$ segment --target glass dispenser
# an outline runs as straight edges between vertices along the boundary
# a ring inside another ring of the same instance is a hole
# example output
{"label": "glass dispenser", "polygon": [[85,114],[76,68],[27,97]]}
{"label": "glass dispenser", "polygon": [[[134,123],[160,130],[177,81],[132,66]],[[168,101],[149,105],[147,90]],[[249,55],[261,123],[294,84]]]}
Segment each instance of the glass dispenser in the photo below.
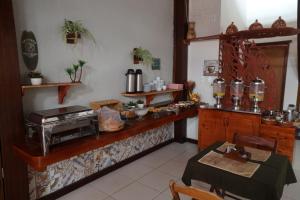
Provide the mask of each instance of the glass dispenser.
{"label": "glass dispenser", "polygon": [[264,100],[265,86],[265,82],[261,79],[257,78],[250,83],[249,93],[249,97],[252,102],[252,110],[255,112],[259,112],[260,110],[258,103],[263,101]]}
{"label": "glass dispenser", "polygon": [[235,110],[239,110],[240,108],[240,104],[244,91],[244,82],[240,79],[237,78],[231,81],[230,89],[230,93],[233,103],[233,109]]}
{"label": "glass dispenser", "polygon": [[216,78],[213,82],[213,95],[216,100],[216,102],[215,107],[218,108],[222,108],[221,100],[225,95],[225,80],[222,78]]}

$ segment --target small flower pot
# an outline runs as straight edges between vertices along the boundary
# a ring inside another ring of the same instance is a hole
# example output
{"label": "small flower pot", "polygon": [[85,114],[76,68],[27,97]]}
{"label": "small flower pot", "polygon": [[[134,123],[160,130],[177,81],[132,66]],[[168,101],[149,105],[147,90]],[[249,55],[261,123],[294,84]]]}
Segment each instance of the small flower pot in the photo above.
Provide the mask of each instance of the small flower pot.
{"label": "small flower pot", "polygon": [[79,33],[70,33],[66,35],[66,43],[71,44],[75,44],[79,41],[77,40],[81,38],[81,34]]}
{"label": "small flower pot", "polygon": [[134,64],[141,64],[143,60],[137,56],[135,54],[133,57]]}
{"label": "small flower pot", "polygon": [[137,107],[141,109],[144,108],[144,104],[137,104]]}
{"label": "small flower pot", "polygon": [[41,85],[42,83],[42,78],[31,78],[30,80],[32,85]]}

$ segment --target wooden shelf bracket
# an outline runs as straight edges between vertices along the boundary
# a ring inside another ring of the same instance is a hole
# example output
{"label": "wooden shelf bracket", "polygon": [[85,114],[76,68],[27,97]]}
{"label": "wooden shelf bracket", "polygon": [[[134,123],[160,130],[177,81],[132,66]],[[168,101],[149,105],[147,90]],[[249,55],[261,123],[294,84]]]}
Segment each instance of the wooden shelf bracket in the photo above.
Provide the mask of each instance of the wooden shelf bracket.
{"label": "wooden shelf bracket", "polygon": [[71,86],[69,85],[63,85],[65,86],[61,85],[63,86],[58,86],[58,100],[59,104],[63,104],[65,96],[67,95],[67,91],[69,90]]}

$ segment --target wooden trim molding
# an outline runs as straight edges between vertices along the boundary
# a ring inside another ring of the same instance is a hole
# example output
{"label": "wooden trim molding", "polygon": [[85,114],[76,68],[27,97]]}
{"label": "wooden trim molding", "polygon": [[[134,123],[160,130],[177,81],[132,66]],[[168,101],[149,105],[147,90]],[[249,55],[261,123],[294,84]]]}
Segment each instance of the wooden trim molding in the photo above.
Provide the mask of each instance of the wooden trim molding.
{"label": "wooden trim molding", "polygon": [[[297,36],[297,53],[298,59],[297,57],[298,65],[298,86],[297,99],[296,104],[297,110],[299,110],[300,98],[300,32]],[[297,28],[300,29],[300,0],[298,0],[297,11]]]}
{"label": "wooden trim molding", "polygon": [[142,157],[159,149],[169,144],[170,144],[175,141],[173,140],[169,140],[169,141],[162,143],[143,152],[129,158],[116,164],[90,176],[80,180],[66,187],[41,198],[38,200],[54,200],[74,190],[103,176],[122,167],[123,166],[128,164]]}
{"label": "wooden trim molding", "polygon": [[186,142],[188,142],[194,144],[198,144],[198,140],[189,138],[186,138]]}
{"label": "wooden trim molding", "polygon": [[21,92],[20,83],[20,73],[18,59],[17,45],[16,36],[13,13],[12,0],[1,0],[0,3],[0,78],[1,82],[0,87],[0,92],[1,96],[0,101],[0,133],[1,141],[4,176],[4,191],[6,200],[25,200],[29,198],[28,194],[27,167],[24,162],[13,153],[13,144],[24,137],[24,130]]}

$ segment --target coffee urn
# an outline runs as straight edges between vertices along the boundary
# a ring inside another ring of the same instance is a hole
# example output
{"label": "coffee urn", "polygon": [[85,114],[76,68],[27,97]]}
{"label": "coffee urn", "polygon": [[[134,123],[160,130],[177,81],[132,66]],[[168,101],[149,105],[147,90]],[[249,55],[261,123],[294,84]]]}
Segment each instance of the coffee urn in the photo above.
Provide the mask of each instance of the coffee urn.
{"label": "coffee urn", "polygon": [[133,69],[128,69],[127,73],[126,74],[126,93],[135,93],[136,91],[136,75]]}
{"label": "coffee urn", "polygon": [[144,88],[143,83],[143,76],[142,71],[141,69],[137,69],[135,75],[136,73],[136,92],[143,92],[143,86]]}

